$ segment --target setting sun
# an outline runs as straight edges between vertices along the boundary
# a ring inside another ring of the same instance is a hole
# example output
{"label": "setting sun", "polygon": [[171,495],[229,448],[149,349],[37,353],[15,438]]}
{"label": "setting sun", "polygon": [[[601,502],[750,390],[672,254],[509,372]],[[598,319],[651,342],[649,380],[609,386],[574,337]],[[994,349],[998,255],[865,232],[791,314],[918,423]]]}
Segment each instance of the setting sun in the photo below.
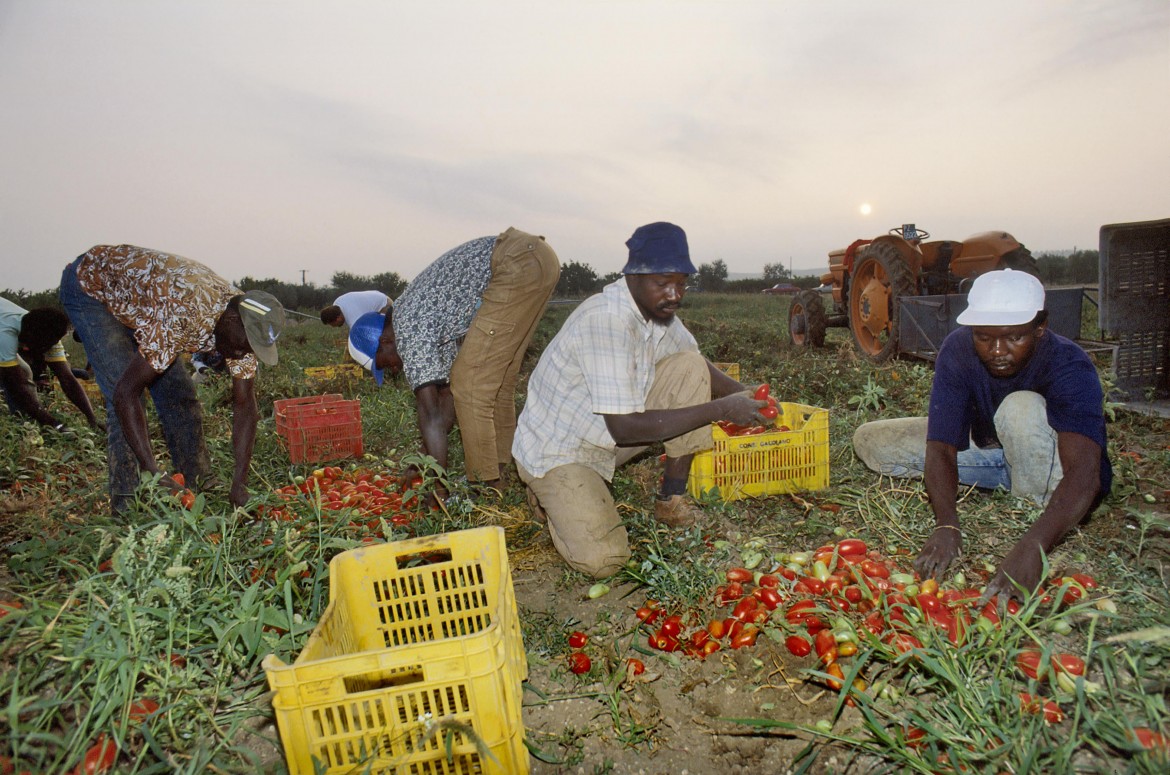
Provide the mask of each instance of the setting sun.
{"label": "setting sun", "polygon": [[862,203],[859,208],[860,215],[866,216],[870,215],[872,210],[871,205],[867,203]]}

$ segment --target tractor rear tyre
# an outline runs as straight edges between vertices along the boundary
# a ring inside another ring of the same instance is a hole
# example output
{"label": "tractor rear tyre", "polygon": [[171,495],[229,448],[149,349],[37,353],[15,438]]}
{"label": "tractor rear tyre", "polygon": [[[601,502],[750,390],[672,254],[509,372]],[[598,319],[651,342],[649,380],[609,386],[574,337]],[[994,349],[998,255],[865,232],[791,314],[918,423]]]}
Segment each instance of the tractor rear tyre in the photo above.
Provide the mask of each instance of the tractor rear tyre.
{"label": "tractor rear tyre", "polygon": [[863,248],[858,254],[851,281],[848,301],[849,323],[856,345],[864,356],[874,362],[881,363],[898,354],[899,298],[917,296],[916,283],[902,255],[894,245],[886,242],[877,242]]}
{"label": "tractor rear tyre", "polygon": [[792,299],[788,314],[788,325],[791,343],[797,347],[823,347],[825,342],[826,328],[826,318],[823,300],[820,293],[815,290],[804,290],[797,293]]}

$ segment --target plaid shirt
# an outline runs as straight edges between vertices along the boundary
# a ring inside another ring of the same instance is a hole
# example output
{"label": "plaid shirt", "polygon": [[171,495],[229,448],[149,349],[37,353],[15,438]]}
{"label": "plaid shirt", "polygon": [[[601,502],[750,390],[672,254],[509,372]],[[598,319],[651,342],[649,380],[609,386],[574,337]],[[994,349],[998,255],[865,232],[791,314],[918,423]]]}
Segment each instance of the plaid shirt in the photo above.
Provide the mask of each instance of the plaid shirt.
{"label": "plaid shirt", "polygon": [[666,326],[644,319],[622,278],[605,287],[602,292],[586,300],[573,312],[542,355],[530,379],[526,404],[519,418],[513,446],[514,457],[528,471],[538,477],[559,466],[577,463],[595,470],[607,480],[613,479],[617,447],[605,424],[603,414],[623,415],[643,412],[658,361],[677,352],[698,350],[696,340],[677,317]]}
{"label": "plaid shirt", "polygon": [[[82,256],[77,269],[78,282],[84,292],[102,303],[119,322],[133,330],[141,354],[154,370],[161,373],[183,352],[193,353],[215,349],[214,328],[232,298],[242,293],[201,263],[182,257],[129,245],[95,247]],[[228,369],[234,378],[253,379],[257,371],[257,358],[250,353],[238,360],[227,360]]]}

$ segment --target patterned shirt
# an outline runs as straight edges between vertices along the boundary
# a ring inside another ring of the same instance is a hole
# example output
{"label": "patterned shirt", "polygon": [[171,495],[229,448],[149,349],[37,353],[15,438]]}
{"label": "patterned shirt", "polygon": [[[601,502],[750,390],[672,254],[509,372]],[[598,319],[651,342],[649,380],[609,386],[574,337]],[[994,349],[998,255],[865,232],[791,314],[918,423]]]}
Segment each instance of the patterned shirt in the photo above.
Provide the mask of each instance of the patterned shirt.
{"label": "patterned shirt", "polygon": [[529,472],[538,477],[559,466],[576,463],[595,470],[607,480],[612,480],[616,459],[616,444],[605,424],[602,414],[632,414],[645,411],[645,403],[655,376],[655,363],[674,353],[698,350],[697,342],[681,321],[674,317],[667,326],[644,318],[622,278],[606,286],[601,293],[588,298],[574,311],[544,351],[529,381],[527,401],[519,418],[513,448],[515,459]]}
{"label": "patterned shirt", "polygon": [[413,390],[430,383],[446,383],[463,337],[471,324],[491,277],[491,257],[497,237],[481,237],[460,245],[444,254],[419,273],[398,299],[393,308],[393,326],[405,377]]}
{"label": "patterned shirt", "polygon": [[[114,317],[133,330],[141,354],[154,370],[161,373],[183,352],[193,353],[215,349],[214,328],[232,298],[242,293],[201,263],[179,256],[128,245],[95,247],[82,256],[77,268],[78,283],[83,291],[103,304]],[[232,377],[246,379],[255,378],[258,363],[254,354],[249,353],[239,360],[226,360]]]}
{"label": "patterned shirt", "polygon": [[[19,353],[19,335],[22,319],[28,313],[25,309],[7,299],[0,297],[0,367],[14,367],[19,365],[18,357]],[[45,362],[66,361],[66,355],[62,344],[59,340],[44,355]]]}

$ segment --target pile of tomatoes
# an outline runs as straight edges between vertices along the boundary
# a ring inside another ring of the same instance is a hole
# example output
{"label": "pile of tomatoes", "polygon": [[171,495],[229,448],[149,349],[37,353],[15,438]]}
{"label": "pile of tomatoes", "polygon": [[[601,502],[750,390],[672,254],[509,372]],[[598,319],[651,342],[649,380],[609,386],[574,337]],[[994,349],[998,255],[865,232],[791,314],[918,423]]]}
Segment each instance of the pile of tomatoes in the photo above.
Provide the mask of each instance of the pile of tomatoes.
{"label": "pile of tomatoes", "polygon": [[[668,612],[651,600],[636,611],[650,648],[702,658],[722,649],[751,647],[764,629],[798,658],[814,655],[829,687],[840,690],[846,674],[839,661],[857,653],[861,642],[875,640],[899,655],[923,648],[921,628],[934,628],[954,645],[963,643],[972,628],[993,629],[1000,625],[999,609],[994,599],[979,607],[980,590],[973,588],[941,589],[934,579],[921,580],[917,575],[900,570],[893,561],[872,550],[861,539],[851,538],[810,551],[776,555],[777,564],[767,573],[738,566],[725,571],[725,581],[712,592],[711,603],[718,612],[713,617],[699,610]],[[1050,602],[1069,605],[1097,586],[1091,576],[1076,574],[1055,580],[1043,593]],[[1066,692],[1084,672],[1084,662],[1072,654],[1054,654],[1050,678]],[[1026,678],[1044,677],[1046,670],[1023,668],[1033,658],[1022,653],[1019,665]],[[1059,709],[1042,704],[1037,706],[1048,720],[1056,719]],[[1007,611],[1017,613],[1019,604],[1009,600]],[[865,682],[858,678],[852,688],[864,691]],[[1023,707],[1032,708],[1030,697]]]}
{"label": "pile of tomatoes", "polygon": [[404,526],[415,517],[418,507],[418,499],[414,493],[421,484],[421,479],[415,479],[408,487],[409,497],[404,498],[397,476],[388,471],[377,471],[361,468],[345,471],[336,465],[315,469],[309,477],[300,477],[292,484],[276,489],[275,493],[290,505],[284,507],[268,508],[262,512],[275,519],[292,520],[296,518],[290,507],[295,502],[304,498],[319,499],[321,512],[338,512],[350,510],[356,519],[369,518],[387,518],[393,525]]}

